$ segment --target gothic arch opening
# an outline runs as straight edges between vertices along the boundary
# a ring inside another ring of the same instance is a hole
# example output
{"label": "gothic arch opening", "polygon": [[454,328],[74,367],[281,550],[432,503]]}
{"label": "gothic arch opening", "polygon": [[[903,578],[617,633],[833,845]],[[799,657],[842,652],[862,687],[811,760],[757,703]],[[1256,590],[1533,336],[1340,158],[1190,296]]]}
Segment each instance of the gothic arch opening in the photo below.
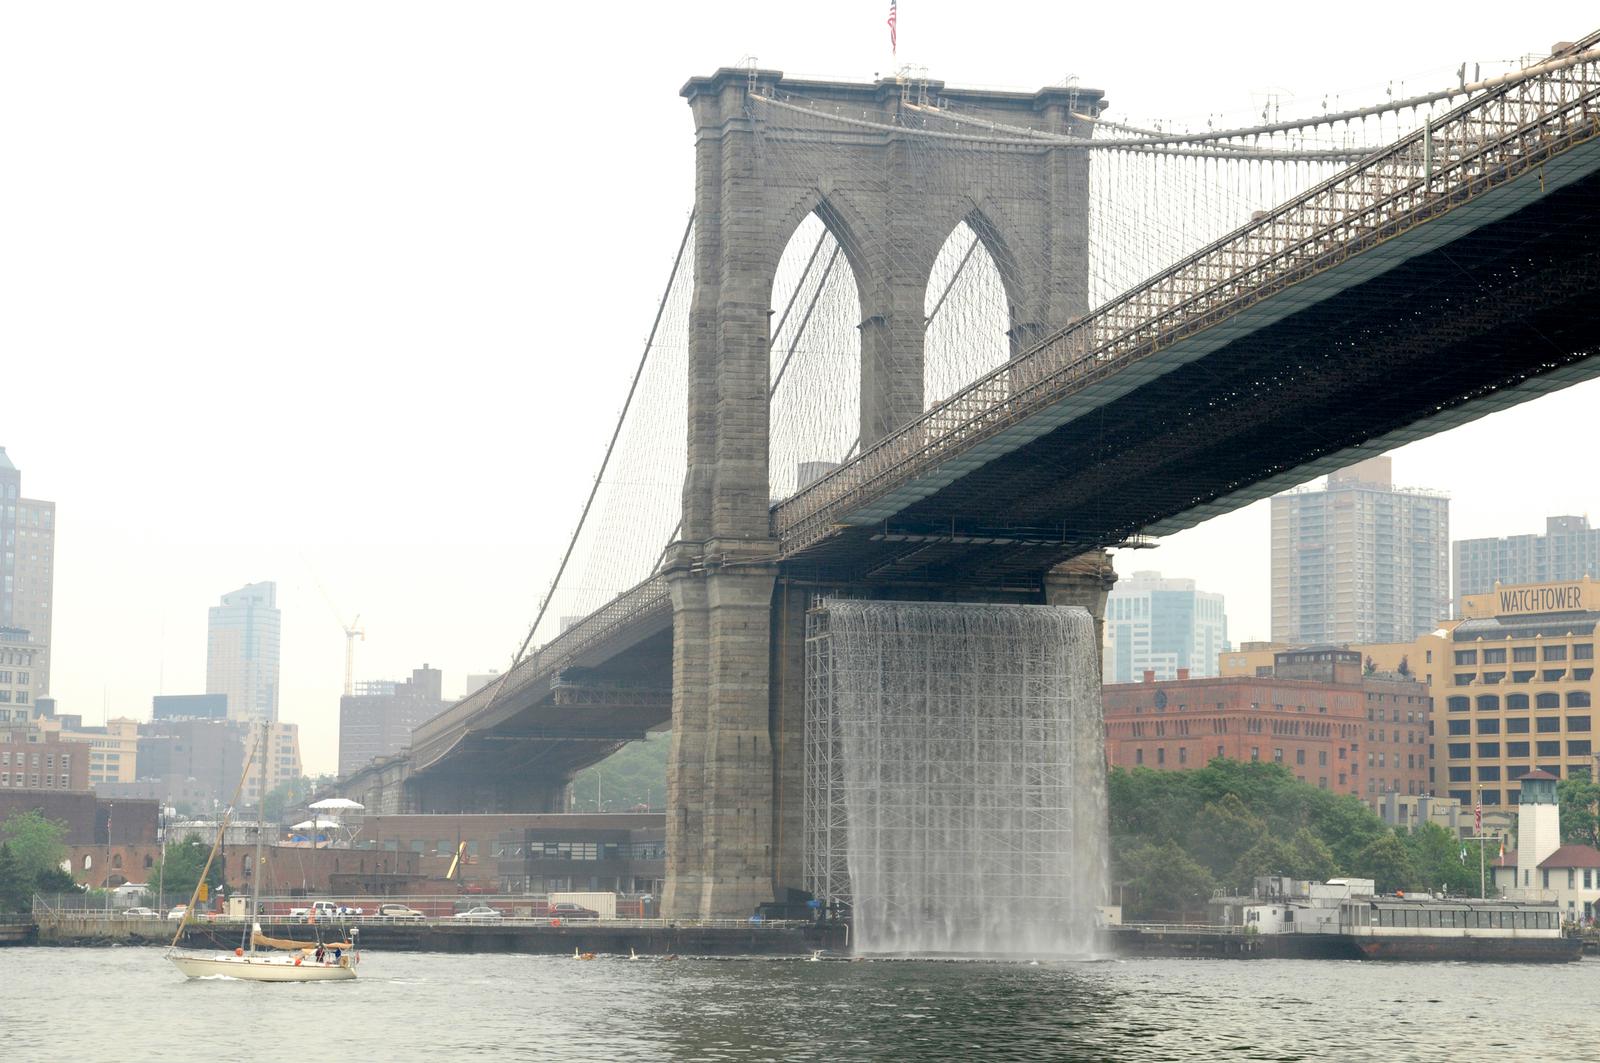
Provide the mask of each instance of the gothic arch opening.
{"label": "gothic arch opening", "polygon": [[857,447],[860,427],[861,308],[857,279],[839,239],[815,210],[797,226],[779,258],[772,287],[769,371],[769,493],[774,500],[786,498],[852,454]]}
{"label": "gothic arch opening", "polygon": [[924,379],[925,409],[947,398],[987,372],[1007,362],[1011,353],[1012,308],[999,267],[986,242],[968,219],[957,224],[943,244],[934,261],[925,294]]}

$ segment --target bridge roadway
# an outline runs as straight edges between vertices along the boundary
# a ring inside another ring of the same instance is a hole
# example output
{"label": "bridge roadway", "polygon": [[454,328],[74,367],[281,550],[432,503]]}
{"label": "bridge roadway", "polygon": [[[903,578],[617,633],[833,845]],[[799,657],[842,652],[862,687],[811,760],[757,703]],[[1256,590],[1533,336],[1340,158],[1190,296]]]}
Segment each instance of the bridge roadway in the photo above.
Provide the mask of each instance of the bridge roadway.
{"label": "bridge roadway", "polygon": [[[773,510],[771,532],[784,580],[824,587],[894,584],[1033,586],[1057,562],[1140,535],[1172,533],[1357,460],[1599,374],[1600,211],[1600,34],[1566,58],[1473,101],[1152,278],[971,385]],[[520,663],[501,685],[478,691],[413,733],[412,771],[421,774],[567,771],[610,752],[612,739],[583,737],[612,727],[636,733],[667,721],[658,700],[647,711],[594,701],[592,712],[561,707],[555,694],[563,681],[628,684],[657,691],[671,687],[671,605],[663,578],[634,587]]]}

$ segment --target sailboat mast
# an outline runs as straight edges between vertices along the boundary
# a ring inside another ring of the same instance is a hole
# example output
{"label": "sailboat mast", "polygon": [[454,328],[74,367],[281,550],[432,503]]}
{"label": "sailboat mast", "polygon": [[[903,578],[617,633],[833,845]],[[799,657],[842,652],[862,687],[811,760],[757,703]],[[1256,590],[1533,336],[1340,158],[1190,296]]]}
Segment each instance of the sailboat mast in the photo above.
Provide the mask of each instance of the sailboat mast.
{"label": "sailboat mast", "polygon": [[[260,745],[263,753],[261,767],[261,780],[258,798],[258,821],[255,856],[251,879],[251,910],[249,914],[252,928],[259,917],[260,907],[260,885],[262,877],[262,864],[263,842],[266,825],[265,820],[265,798],[267,791],[268,773],[267,769],[269,728],[269,722],[263,718],[261,724]],[[253,929],[251,939],[251,952],[255,951]]]}

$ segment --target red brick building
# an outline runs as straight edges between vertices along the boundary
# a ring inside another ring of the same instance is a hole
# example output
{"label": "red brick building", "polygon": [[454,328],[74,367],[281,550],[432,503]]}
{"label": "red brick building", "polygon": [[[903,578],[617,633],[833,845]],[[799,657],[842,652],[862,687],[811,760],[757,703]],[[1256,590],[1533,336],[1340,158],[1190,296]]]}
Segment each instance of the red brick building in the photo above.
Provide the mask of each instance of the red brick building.
{"label": "red brick building", "polygon": [[[1427,791],[1427,718],[1432,706],[1424,685],[1408,680],[1363,678],[1361,655],[1347,650],[1321,647],[1277,653],[1271,675],[1191,679],[1181,672],[1178,680],[1155,682],[1150,672],[1143,683],[1108,685],[1103,690],[1108,765],[1176,770],[1200,768],[1215,757],[1281,763],[1304,783],[1376,802],[1382,792],[1420,793]],[[1384,741],[1376,743],[1378,711],[1385,713]],[[1387,719],[1398,709],[1407,724],[1396,727]],[[1378,771],[1376,753],[1383,752],[1383,769]]]}
{"label": "red brick building", "polygon": [[1364,749],[1365,780],[1362,797],[1376,809],[1386,793],[1417,795],[1435,793],[1435,785],[1430,775],[1434,755],[1430,731],[1432,701],[1426,685],[1411,678],[1392,674],[1366,676],[1362,682],[1368,724]]}
{"label": "red brick building", "polygon": [[62,740],[58,734],[43,732],[30,725],[0,728],[0,790],[89,791],[90,745],[86,742]]}

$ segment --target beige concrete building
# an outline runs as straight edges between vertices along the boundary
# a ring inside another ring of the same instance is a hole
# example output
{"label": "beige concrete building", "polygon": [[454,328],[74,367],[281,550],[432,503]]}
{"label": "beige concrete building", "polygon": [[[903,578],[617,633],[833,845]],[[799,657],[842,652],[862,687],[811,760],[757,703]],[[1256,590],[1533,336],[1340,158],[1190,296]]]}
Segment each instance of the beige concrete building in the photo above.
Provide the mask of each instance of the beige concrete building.
{"label": "beige concrete building", "polygon": [[0,626],[0,726],[13,723],[25,723],[35,716],[33,671],[43,649],[30,641],[27,632]]}
{"label": "beige concrete building", "polygon": [[1435,492],[1393,487],[1389,457],[1377,457],[1329,475],[1325,488],[1293,491],[1272,498],[1271,566],[1272,578],[1271,618],[1273,642],[1302,645],[1345,644],[1409,640],[1431,629],[1439,617],[1450,615],[1448,498]]}
{"label": "beige concrete building", "polygon": [[113,718],[103,726],[83,726],[78,716],[39,717],[38,723],[42,731],[58,735],[63,740],[79,742],[88,748],[88,782],[90,787],[108,783],[133,783],[138,778],[137,765],[139,726],[135,719],[124,717]]}
{"label": "beige concrete building", "polygon": [[[298,745],[298,725],[280,722],[271,724],[269,731],[267,770],[267,788],[268,792],[287,782],[299,779],[303,773]],[[253,768],[246,789],[246,800],[252,802],[259,797],[259,769]]]}

